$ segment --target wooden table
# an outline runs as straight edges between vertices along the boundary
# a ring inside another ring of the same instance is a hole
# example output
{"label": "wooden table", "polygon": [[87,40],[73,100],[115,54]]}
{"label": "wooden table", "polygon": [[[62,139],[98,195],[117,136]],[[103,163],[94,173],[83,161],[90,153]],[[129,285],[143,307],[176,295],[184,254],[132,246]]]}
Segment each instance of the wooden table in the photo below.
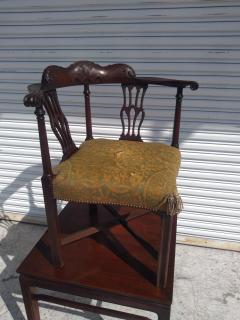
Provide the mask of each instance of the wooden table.
{"label": "wooden table", "polygon": [[[21,264],[17,271],[20,275],[20,282],[28,320],[40,320],[38,301],[48,301],[52,303],[112,316],[123,319],[147,319],[146,317],[76,302],[54,296],[38,293],[37,287],[75,295],[83,297],[156,312],[160,320],[170,319],[170,311],[172,299],[173,285],[174,260],[175,247],[172,243],[170,263],[171,268],[166,289],[162,289],[155,286],[156,280],[157,256],[160,232],[160,220],[158,216],[143,213],[138,217],[129,221],[129,226],[132,232],[117,223],[117,222],[102,206],[96,223],[89,218],[87,206],[69,203],[60,214],[62,231],[66,235],[94,224],[106,226],[97,233],[71,243],[63,247],[64,268],[54,268],[48,259],[50,255],[46,232]],[[129,211],[120,209],[121,214],[127,217]]]}

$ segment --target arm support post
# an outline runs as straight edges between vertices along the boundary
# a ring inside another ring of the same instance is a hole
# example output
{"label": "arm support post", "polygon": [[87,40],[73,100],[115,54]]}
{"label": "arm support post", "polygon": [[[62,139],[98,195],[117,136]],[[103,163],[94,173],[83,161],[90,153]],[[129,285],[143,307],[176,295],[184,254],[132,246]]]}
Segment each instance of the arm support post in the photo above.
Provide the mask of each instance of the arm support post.
{"label": "arm support post", "polygon": [[90,92],[89,85],[85,84],[84,87],[84,92],[83,90],[85,102],[85,108],[86,126],[86,140],[88,140],[93,139],[92,132],[92,124],[91,113],[90,96]]}
{"label": "arm support post", "polygon": [[52,170],[48,143],[46,130],[45,121],[44,117],[45,113],[44,109],[41,107],[36,107],[35,112],[36,117],[37,119],[39,135],[40,144],[43,170],[44,175],[52,175]]}
{"label": "arm support post", "polygon": [[176,100],[175,115],[174,119],[174,123],[173,132],[172,141],[171,145],[174,147],[179,148],[179,136],[180,130],[181,114],[181,110],[183,95],[183,89],[182,87],[178,87],[177,89]]}
{"label": "arm support post", "polygon": [[37,119],[39,135],[41,154],[42,159],[43,171],[44,175],[52,175],[52,170],[50,157],[49,150],[47,135],[45,123],[45,112],[43,108],[43,97],[41,93],[39,92],[34,92],[25,96],[24,101],[24,105],[28,107],[35,107],[35,114]]}

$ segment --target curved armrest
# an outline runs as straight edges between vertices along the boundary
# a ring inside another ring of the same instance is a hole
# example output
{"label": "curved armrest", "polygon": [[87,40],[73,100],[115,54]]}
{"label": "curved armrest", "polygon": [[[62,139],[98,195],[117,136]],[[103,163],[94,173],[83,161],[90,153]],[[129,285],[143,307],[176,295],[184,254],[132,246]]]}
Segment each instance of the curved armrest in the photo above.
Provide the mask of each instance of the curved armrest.
{"label": "curved armrest", "polygon": [[25,106],[28,107],[41,107],[44,99],[44,93],[51,92],[49,91],[54,91],[58,88],[57,86],[49,85],[48,84],[43,86],[41,83],[36,83],[29,85],[27,88],[29,93],[25,96],[23,101]]}
{"label": "curved armrest", "polygon": [[39,92],[37,93],[42,93],[54,90],[58,88],[58,87],[53,85],[47,84],[43,85],[40,83],[35,83],[28,85],[28,87],[27,88],[29,93],[34,93]]}
{"label": "curved armrest", "polygon": [[[129,83],[133,82],[137,84],[146,85],[151,84],[155,85],[159,85],[171,87],[178,87],[182,88],[189,87],[193,90],[197,90],[199,86],[199,85],[196,81],[180,80],[172,79],[156,77],[134,77],[136,78],[129,79]],[[59,88],[59,86],[55,86],[51,84],[42,85],[41,83],[36,83],[28,86],[28,89],[29,93],[36,93],[38,92],[39,94],[50,91],[55,90]]]}
{"label": "curved armrest", "polygon": [[28,85],[27,90],[28,88],[29,93],[38,92],[42,91],[41,88],[41,83],[36,83]]}
{"label": "curved armrest", "polygon": [[30,107],[41,108],[43,104],[43,95],[41,91],[35,91],[37,92],[33,92],[29,93],[24,97],[23,102],[26,107]]}
{"label": "curved armrest", "polygon": [[192,90],[197,90],[199,86],[197,82],[193,81],[181,80],[169,79],[165,78],[153,77],[137,77],[136,80],[138,83],[143,84],[152,84],[165,86],[172,87],[177,87],[184,88],[189,86]]}

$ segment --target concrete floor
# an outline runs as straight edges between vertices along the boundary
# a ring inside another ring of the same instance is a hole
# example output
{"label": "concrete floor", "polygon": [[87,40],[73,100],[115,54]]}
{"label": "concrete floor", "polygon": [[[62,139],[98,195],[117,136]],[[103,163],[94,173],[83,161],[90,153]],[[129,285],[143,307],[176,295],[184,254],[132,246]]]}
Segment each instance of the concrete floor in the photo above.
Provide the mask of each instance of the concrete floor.
{"label": "concrete floor", "polygon": [[[236,320],[240,319],[240,254],[236,252],[202,248],[182,245],[177,245],[174,297],[171,320]],[[45,228],[40,226],[21,223],[14,223],[6,221],[0,221],[0,320],[22,320],[26,319],[23,303],[18,281],[18,277],[15,271],[16,268],[42,234]],[[108,319],[113,319],[109,317],[103,317],[89,313],[68,309],[58,306],[41,303],[41,320],[56,319],[63,320],[72,319],[70,320],[85,319],[93,320]],[[157,319],[156,315],[152,313],[118,306],[114,306],[114,309],[128,310],[136,314],[146,315],[152,319]],[[95,304],[100,302],[92,301],[91,303]],[[108,306],[104,302],[102,306]]]}

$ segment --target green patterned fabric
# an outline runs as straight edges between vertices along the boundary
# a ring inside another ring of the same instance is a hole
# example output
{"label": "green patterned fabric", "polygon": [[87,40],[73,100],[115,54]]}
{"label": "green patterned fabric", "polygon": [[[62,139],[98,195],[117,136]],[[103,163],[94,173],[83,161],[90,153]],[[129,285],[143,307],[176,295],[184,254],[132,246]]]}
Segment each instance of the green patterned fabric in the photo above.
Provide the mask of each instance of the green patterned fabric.
{"label": "green patterned fabric", "polygon": [[153,212],[166,212],[171,215],[179,212],[181,208],[181,202],[177,194],[176,179],[180,164],[180,153],[178,149],[159,143],[135,142],[131,141],[119,140],[95,139],[84,142],[76,153],[68,159],[53,168],[54,177],[53,182],[54,195],[57,199],[87,203],[111,204],[122,205],[147,209]]}

